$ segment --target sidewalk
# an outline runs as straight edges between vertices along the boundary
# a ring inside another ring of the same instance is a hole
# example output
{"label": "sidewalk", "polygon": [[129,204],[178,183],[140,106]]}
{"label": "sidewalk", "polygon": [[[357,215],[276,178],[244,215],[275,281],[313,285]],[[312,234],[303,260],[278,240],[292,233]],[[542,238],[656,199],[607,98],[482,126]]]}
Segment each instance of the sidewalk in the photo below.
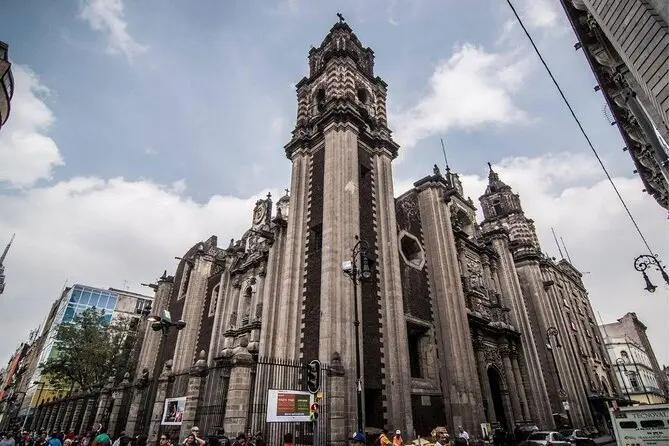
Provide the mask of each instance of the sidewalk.
{"label": "sidewalk", "polygon": [[598,446],[611,444],[615,444],[616,440],[611,436],[604,436],[600,437],[594,438],[594,441]]}

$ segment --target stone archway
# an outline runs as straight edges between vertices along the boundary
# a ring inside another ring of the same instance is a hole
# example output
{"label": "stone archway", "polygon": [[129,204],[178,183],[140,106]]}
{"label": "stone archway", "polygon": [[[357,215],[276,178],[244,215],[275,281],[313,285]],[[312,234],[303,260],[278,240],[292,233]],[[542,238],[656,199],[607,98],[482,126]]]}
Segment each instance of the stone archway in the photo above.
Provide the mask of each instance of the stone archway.
{"label": "stone archway", "polygon": [[505,428],[509,428],[509,417],[505,410],[504,397],[505,393],[507,392],[502,375],[495,366],[492,365],[487,368],[487,378],[489,382],[492,401],[492,410],[494,410],[496,420]]}

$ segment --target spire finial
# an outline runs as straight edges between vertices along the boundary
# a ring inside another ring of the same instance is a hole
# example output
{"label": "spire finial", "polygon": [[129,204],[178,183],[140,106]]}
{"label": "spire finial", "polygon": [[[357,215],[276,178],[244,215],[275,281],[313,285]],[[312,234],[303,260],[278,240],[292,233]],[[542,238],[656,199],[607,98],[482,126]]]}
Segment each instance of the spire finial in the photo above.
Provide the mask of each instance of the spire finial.
{"label": "spire finial", "polygon": [[2,256],[0,256],[0,265],[3,265],[4,261],[11,246],[13,242],[15,237],[15,233],[14,233],[11,238],[9,242],[5,248],[2,254]]}
{"label": "spire finial", "polygon": [[338,13],[336,14],[339,20],[339,23],[343,23],[345,22],[345,18],[344,17],[341,13]]}
{"label": "spire finial", "polygon": [[490,162],[487,162],[488,168],[489,166],[489,170],[492,174],[493,170],[492,166]]}
{"label": "spire finial", "polygon": [[285,191],[285,195],[288,196],[289,194],[289,189],[288,188],[284,189]]}
{"label": "spire finial", "polygon": [[447,157],[444,143],[443,138],[440,138],[442,150],[445,161],[446,172],[449,173],[450,173],[450,168]]}

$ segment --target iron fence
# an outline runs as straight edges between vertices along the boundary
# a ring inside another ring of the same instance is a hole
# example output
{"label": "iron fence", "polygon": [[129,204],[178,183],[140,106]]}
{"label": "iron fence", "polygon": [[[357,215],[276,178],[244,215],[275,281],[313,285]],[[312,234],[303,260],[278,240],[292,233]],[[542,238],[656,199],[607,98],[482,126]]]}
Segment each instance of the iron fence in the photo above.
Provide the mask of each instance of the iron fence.
{"label": "iron fence", "polygon": [[[309,422],[268,422],[267,418],[269,390],[286,390],[307,391],[307,365],[299,361],[285,360],[269,358],[259,358],[252,368],[251,390],[247,423],[249,433],[262,432],[267,444],[281,444],[283,437],[287,432],[293,434],[295,445],[310,446],[325,443],[329,437],[329,423],[327,422],[329,409],[329,402],[327,397],[321,399],[319,403],[320,407],[319,421],[313,423]],[[321,387],[320,394],[327,396],[329,384],[328,367],[323,364],[321,368]]]}

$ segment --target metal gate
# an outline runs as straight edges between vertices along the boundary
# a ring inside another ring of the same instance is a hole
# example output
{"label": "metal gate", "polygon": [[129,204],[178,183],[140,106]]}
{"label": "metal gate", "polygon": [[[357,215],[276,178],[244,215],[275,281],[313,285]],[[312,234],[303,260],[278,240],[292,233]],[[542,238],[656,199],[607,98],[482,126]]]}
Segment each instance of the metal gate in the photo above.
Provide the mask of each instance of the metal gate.
{"label": "metal gate", "polygon": [[270,445],[281,444],[286,433],[292,433],[295,445],[304,446],[313,446],[317,444],[326,444],[329,440],[329,400],[328,396],[329,386],[328,366],[321,364],[321,389],[319,393],[323,397],[319,402],[320,412],[318,421],[314,423],[308,422],[287,422],[273,423],[267,422],[268,394],[269,389],[307,391],[307,365],[297,361],[259,358],[252,368],[251,387],[249,409],[247,421],[248,431],[252,434],[259,432],[263,433],[266,443]]}

